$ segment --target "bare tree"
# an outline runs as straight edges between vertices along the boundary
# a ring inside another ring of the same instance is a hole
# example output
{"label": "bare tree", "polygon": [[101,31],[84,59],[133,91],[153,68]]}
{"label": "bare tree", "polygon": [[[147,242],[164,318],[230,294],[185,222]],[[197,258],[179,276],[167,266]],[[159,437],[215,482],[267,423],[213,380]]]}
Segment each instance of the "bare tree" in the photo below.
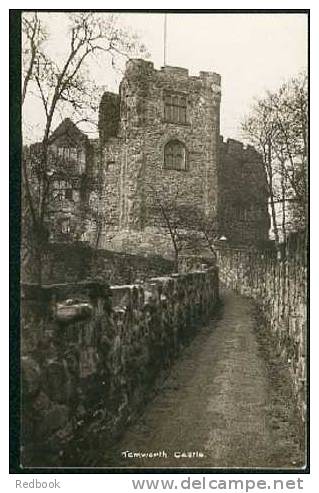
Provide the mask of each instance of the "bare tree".
{"label": "bare tree", "polygon": [[164,191],[159,192],[152,187],[150,187],[152,198],[153,196],[153,204],[150,210],[153,218],[159,217],[159,224],[166,232],[170,238],[174,253],[175,270],[178,271],[180,254],[184,253],[201,255],[209,253],[216,261],[216,253],[214,243],[218,240],[220,236],[217,219],[213,214],[207,215],[196,207],[190,207],[187,203],[184,192],[178,189],[169,194],[164,193]]}
{"label": "bare tree", "polygon": [[187,241],[184,246],[184,252],[201,256],[213,257],[215,262],[217,258],[216,247],[215,249],[216,243],[221,237],[221,232],[216,212],[217,211],[211,210],[209,214],[206,213],[201,209],[195,207],[190,209],[189,205],[184,211],[183,215],[184,219],[183,223],[187,231]]}
{"label": "bare tree", "polygon": [[159,218],[159,225],[168,233],[174,252],[174,264],[176,272],[178,271],[179,263],[179,256],[185,245],[185,217],[183,217],[183,211],[180,205],[180,198],[181,194],[179,190],[175,191],[172,195],[168,196],[164,193],[160,193],[156,190],[150,187],[153,195],[153,204],[151,208],[152,213],[154,216]]}
{"label": "bare tree", "polygon": [[250,116],[243,123],[242,128],[244,132],[249,138],[252,143],[261,154],[262,155],[264,168],[266,174],[270,204],[272,223],[276,244],[279,244],[279,237],[276,212],[275,203],[275,185],[274,181],[275,169],[275,165],[274,144],[276,132],[276,123],[274,119],[274,115],[272,103],[272,96],[268,94],[267,98],[259,100],[254,107]]}
{"label": "bare tree", "polygon": [[39,59],[42,55],[41,50],[43,42],[47,39],[47,33],[36,12],[23,15],[22,21],[23,37],[23,46],[22,50],[23,66],[23,75],[22,98],[22,105],[26,98],[29,82],[33,80],[34,76],[34,70],[39,61]]}
{"label": "bare tree", "polygon": [[201,234],[204,241],[204,245],[208,248],[213,257],[216,262],[217,256],[215,248],[215,244],[220,238],[221,234],[217,218],[216,216],[212,217],[209,217],[204,214],[200,214],[197,221],[199,230]]}
{"label": "bare tree", "polygon": [[82,12],[69,15],[68,41],[65,45],[65,54],[62,61],[53,59],[46,51],[45,47],[48,36],[40,14],[24,14],[23,27],[24,55],[23,59],[24,69],[24,78],[22,86],[22,99],[24,103],[29,92],[37,95],[41,102],[45,120],[41,142],[37,149],[37,156],[29,154],[22,159],[22,171],[25,202],[30,215],[33,243],[38,271],[37,281],[41,284],[41,258],[44,244],[48,236],[46,221],[50,192],[55,171],[50,153],[50,136],[54,119],[59,111],[62,115],[73,110],[86,119],[89,110],[92,106],[93,95],[97,93],[94,83],[90,78],[86,69],[88,60],[100,53],[110,58],[113,66],[119,57],[129,57],[145,49],[137,39],[121,27],[116,17],[110,14],[100,14],[89,12]]}
{"label": "bare tree", "polygon": [[287,234],[288,223],[288,215],[293,219],[289,221],[294,229],[302,229],[305,225],[307,213],[306,208],[307,200],[308,142],[308,104],[307,81],[306,75],[302,74],[281,86],[278,91],[272,93],[268,92],[266,96],[258,101],[253,108],[249,117],[244,121],[242,128],[245,134],[262,155],[267,178],[271,213],[276,244],[279,242],[279,226],[276,208],[276,204],[280,204],[282,216],[280,225],[284,240]]}
{"label": "bare tree", "polygon": [[282,85],[273,100],[277,126],[277,132],[275,144],[275,148],[276,156],[280,164],[279,170],[281,177],[282,189],[283,193],[281,198],[282,202],[291,204],[292,219],[294,224],[294,228],[302,228],[305,226],[307,211],[306,212],[307,198],[308,168],[308,104],[307,77],[304,73]]}

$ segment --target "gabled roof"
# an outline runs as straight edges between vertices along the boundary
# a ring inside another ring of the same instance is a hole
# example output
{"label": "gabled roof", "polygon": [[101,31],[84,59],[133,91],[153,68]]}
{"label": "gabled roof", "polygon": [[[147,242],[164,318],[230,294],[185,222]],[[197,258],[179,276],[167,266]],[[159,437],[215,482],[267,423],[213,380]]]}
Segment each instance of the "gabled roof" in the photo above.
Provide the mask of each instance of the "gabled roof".
{"label": "gabled roof", "polygon": [[69,141],[71,141],[75,144],[82,143],[82,144],[88,142],[88,138],[85,133],[82,132],[73,122],[70,118],[65,118],[60,124],[53,132],[50,137],[49,141],[52,143],[58,139],[62,139],[64,138]]}

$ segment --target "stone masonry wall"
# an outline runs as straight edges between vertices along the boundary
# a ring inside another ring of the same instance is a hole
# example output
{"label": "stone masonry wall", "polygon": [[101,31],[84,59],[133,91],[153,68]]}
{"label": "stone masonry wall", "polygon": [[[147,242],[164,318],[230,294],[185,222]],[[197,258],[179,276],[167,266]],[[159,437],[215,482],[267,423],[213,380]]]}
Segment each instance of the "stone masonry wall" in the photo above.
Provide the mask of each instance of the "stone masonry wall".
{"label": "stone masonry wall", "polygon": [[301,235],[290,238],[281,251],[282,260],[278,260],[276,252],[271,250],[259,251],[255,249],[248,249],[220,248],[218,252],[218,261],[219,275],[221,284],[247,296],[254,298],[261,309],[284,363],[288,366],[291,374],[294,388],[301,414],[305,419],[306,345],[307,307],[307,297],[306,286],[307,278],[305,238]]}
{"label": "stone masonry wall", "polygon": [[214,268],[203,271],[149,279],[142,284],[109,287],[101,283],[82,283],[46,286],[41,288],[24,284],[22,292],[22,438],[22,466],[94,466],[103,452],[121,432],[150,397],[154,383],[163,370],[167,369],[183,348],[212,313],[218,299],[218,281],[217,272]]}
{"label": "stone masonry wall", "polygon": [[[261,157],[253,148],[230,138],[225,143],[220,136],[220,120],[221,80],[218,74],[211,72],[200,72],[199,76],[190,76],[186,68],[165,66],[156,71],[152,62],[136,59],[127,61],[126,70],[120,86],[119,95],[107,93],[103,97],[100,110],[100,137],[102,144],[103,195],[101,203],[105,218],[105,226],[102,236],[102,247],[123,251],[127,248],[134,252],[143,250],[142,243],[158,243],[160,230],[166,226],[161,206],[172,221],[176,215],[186,230],[197,229],[204,214],[213,219],[217,216],[221,233],[232,243],[258,243],[267,240],[270,223],[267,205],[268,197],[266,177],[263,169]],[[167,169],[164,165],[164,146],[171,141],[180,141],[186,148],[186,169],[181,170]],[[169,122],[165,115],[165,98],[167,94],[183,95],[187,102],[185,122]],[[113,128],[110,134],[107,123],[113,114],[116,121],[117,134]],[[160,253],[167,250],[166,244]],[[117,109],[114,116],[114,105]]]}
{"label": "stone masonry wall", "polygon": [[95,250],[85,243],[79,242],[71,244],[51,244],[44,258],[43,281],[44,284],[62,283],[104,279],[109,283],[124,284],[135,282],[137,280],[143,280],[152,276],[159,276],[171,274],[174,270],[174,262],[155,254],[143,255],[131,255],[128,253],[121,253],[105,250]]}
{"label": "stone masonry wall", "polygon": [[113,137],[108,139],[106,143],[104,144],[101,158],[102,160],[102,166],[101,164],[102,174],[101,178],[103,184],[100,203],[101,210],[104,211],[105,223],[105,227],[102,231],[103,239],[110,228],[113,234],[119,228],[120,222],[121,189],[123,186],[123,178],[121,175],[121,164],[123,157],[123,143],[121,139]]}
{"label": "stone masonry wall", "polygon": [[[156,212],[154,208],[155,194],[169,202],[179,190],[178,205],[191,211],[195,209],[213,216],[217,206],[217,160],[219,135],[220,75],[210,72],[200,72],[200,76],[189,76],[187,69],[176,67],[166,67],[156,71],[152,63],[142,60],[129,60],[127,64],[126,72],[120,86],[120,119],[118,136],[107,139],[104,144],[103,164],[105,185],[105,215],[118,219],[118,227],[122,230],[143,230],[147,226],[156,226]],[[187,98],[187,117],[185,123],[173,123],[165,121],[164,108],[164,97],[167,92],[182,94]],[[164,169],[164,149],[166,142],[176,139],[185,145],[187,153],[187,170]],[[109,111],[105,105],[104,112]]]}
{"label": "stone masonry wall", "polygon": [[268,210],[268,200],[267,181],[263,167],[261,155],[251,146],[244,147],[242,143],[233,139],[229,139],[225,143],[221,137],[219,152],[218,180],[219,190],[218,215],[220,231],[230,241],[234,243],[260,243],[267,240],[270,226],[270,220]]}

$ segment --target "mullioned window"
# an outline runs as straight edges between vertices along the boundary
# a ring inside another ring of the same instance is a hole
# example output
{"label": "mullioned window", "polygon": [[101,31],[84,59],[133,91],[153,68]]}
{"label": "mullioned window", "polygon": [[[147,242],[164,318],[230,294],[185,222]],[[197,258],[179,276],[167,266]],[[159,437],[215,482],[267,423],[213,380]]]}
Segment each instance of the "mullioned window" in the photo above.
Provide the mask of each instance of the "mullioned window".
{"label": "mullioned window", "polygon": [[187,123],[187,99],[185,95],[176,93],[165,93],[164,98],[164,118],[166,122],[177,123],[183,124]]}

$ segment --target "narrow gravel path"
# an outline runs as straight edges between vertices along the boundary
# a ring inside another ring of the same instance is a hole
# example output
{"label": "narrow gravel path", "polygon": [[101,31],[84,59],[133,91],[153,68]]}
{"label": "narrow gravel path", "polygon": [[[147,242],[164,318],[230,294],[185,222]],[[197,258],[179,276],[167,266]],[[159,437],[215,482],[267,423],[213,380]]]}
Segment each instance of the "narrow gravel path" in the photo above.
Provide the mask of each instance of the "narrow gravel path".
{"label": "narrow gravel path", "polygon": [[[219,467],[297,468],[302,466],[304,461],[300,437],[301,433],[294,406],[287,371],[277,358],[267,334],[259,326],[254,305],[247,299],[233,293],[225,293],[223,297],[223,308],[217,319],[201,330],[174,365],[169,375],[155,397],[135,424],[131,426],[115,449],[106,454],[104,466],[137,467]],[[159,452],[160,456],[147,458],[124,456],[123,451],[132,453]],[[181,456],[184,451],[193,457]]]}

